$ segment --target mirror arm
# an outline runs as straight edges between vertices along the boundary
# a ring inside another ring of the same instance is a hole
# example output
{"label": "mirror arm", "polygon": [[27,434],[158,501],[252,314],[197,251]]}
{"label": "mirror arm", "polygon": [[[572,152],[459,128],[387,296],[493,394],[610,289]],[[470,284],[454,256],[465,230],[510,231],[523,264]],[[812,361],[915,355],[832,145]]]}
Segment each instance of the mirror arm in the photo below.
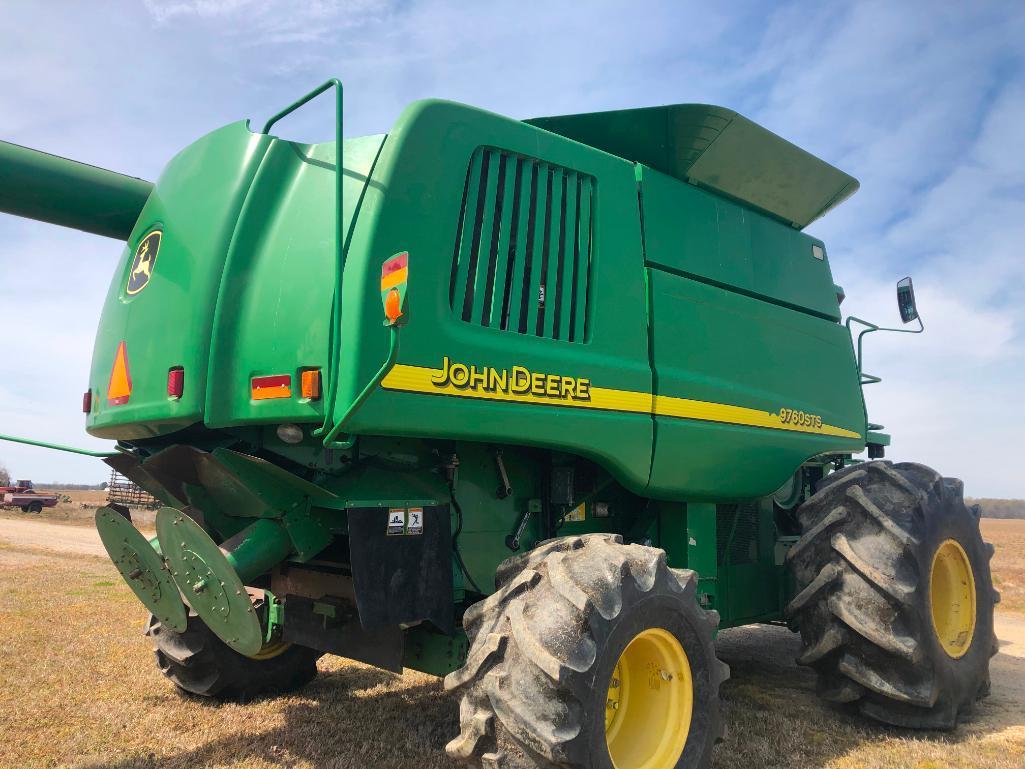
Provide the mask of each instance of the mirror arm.
{"label": "mirror arm", "polygon": [[881,381],[880,377],[864,374],[862,366],[863,354],[863,338],[866,334],[877,331],[918,334],[924,332],[924,325],[919,315],[916,319],[920,328],[914,329],[882,327],[854,316],[848,316],[845,325],[849,333],[853,338],[852,323],[857,323],[866,327],[857,335],[857,356],[856,360],[857,370],[861,379],[861,384],[869,384]]}

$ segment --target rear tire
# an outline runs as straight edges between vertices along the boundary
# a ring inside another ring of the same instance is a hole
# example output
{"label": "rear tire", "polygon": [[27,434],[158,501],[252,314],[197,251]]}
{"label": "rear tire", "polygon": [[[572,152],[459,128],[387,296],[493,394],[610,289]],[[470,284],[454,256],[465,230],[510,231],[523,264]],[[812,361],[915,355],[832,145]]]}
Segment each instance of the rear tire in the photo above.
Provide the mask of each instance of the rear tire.
{"label": "rear tire", "polygon": [[804,534],[786,556],[795,577],[797,593],[786,610],[792,624],[800,628],[804,649],[797,661],[817,671],[819,696],[836,703],[850,703],[872,719],[901,727],[951,729],[972,710],[976,701],[989,693],[989,659],[998,650],[993,628],[993,606],[1000,598],[992,586],[989,564],[994,549],[982,540],[977,510],[965,506],[961,481],[943,477],[924,465],[875,461],[853,465],[822,479],[816,493],[797,511]]}
{"label": "rear tire", "polygon": [[43,507],[41,503],[37,502],[32,502],[27,508],[26,512],[34,514],[41,514]]}
{"label": "rear tire", "polygon": [[486,769],[553,766],[598,769],[617,769],[634,769],[642,765],[658,769],[702,769],[709,765],[714,743],[722,736],[723,726],[719,711],[719,686],[728,676],[728,667],[716,658],[712,638],[719,621],[717,612],[701,610],[696,597],[697,577],[694,572],[667,568],[664,551],[638,545],[623,545],[620,536],[593,534],[552,540],[531,552],[508,559],[498,569],[495,594],[467,610],[463,621],[471,647],[464,667],[445,678],[446,689],[462,689],[459,736],[446,746],[449,756]]}
{"label": "rear tire", "polygon": [[276,694],[295,690],[311,681],[317,674],[316,662],[322,652],[295,645],[282,647],[278,653],[262,659],[250,658],[237,653],[221,641],[198,616],[190,612],[185,632],[179,633],[164,627],[153,615],[149,616],[145,633],[155,643],[154,652],[159,670],[180,689],[191,694],[223,700],[247,701],[261,694]]}

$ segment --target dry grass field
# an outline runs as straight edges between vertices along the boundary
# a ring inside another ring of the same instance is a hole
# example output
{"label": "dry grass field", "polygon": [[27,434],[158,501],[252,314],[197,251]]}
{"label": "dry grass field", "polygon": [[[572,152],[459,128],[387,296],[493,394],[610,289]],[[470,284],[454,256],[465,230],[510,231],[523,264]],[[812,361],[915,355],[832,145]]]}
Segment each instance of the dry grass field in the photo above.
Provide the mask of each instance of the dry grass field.
{"label": "dry grass field", "polygon": [[[213,703],[177,694],[156,669],[142,631],[143,611],[107,559],[35,549],[3,542],[4,522],[0,520],[0,727],[0,766],[21,769],[64,766],[93,769],[194,769],[202,767],[317,769],[424,769],[456,766],[444,756],[443,745],[456,731],[457,704],[433,677],[411,672],[398,676],[335,658],[322,659],[319,679],[297,695],[242,705]],[[793,665],[798,639],[783,628],[759,627],[723,632],[717,648],[734,673],[722,690],[729,737],[716,751],[715,769],[801,768],[844,769],[1008,769],[1025,766],[1025,620],[1019,612],[1011,620],[1018,636],[993,661],[994,694],[979,707],[975,720],[951,734],[921,733],[881,728],[818,702],[810,674]],[[1006,586],[1021,584],[1025,521],[986,523],[986,534],[998,547],[996,566],[1010,607],[1022,595]]]}
{"label": "dry grass field", "polygon": [[1025,520],[1006,520],[982,519],[982,529],[984,538],[993,544],[996,550],[991,566],[994,578],[994,585],[1001,594],[1000,610],[1025,613]]}
{"label": "dry grass field", "polygon": [[[39,514],[32,517],[39,519],[67,523],[92,525],[95,509],[104,503],[107,497],[106,491],[100,490],[50,490],[43,486],[39,486],[37,490],[41,493],[52,493],[60,496],[65,495],[71,498],[71,502],[60,502],[54,507],[46,508]],[[8,518],[17,518],[24,519],[29,517],[15,508],[0,508],[0,516]]]}
{"label": "dry grass field", "polygon": [[[42,513],[30,517],[36,519],[72,525],[93,526],[96,508],[104,504],[107,498],[107,492],[103,490],[48,490],[44,485],[37,489],[41,492],[63,495],[71,498],[71,502],[59,502],[55,507],[43,509]],[[0,520],[5,518],[21,520],[27,520],[29,516],[14,508],[0,508]],[[149,511],[133,511],[133,519],[141,519],[144,526],[153,521],[153,513]]]}

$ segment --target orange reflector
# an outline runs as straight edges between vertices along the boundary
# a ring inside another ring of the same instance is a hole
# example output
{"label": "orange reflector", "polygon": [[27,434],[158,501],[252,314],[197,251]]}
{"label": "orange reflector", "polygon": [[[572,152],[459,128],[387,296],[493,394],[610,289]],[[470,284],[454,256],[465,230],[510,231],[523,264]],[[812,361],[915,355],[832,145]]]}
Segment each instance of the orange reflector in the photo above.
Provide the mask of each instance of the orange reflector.
{"label": "orange reflector", "polygon": [[393,324],[402,316],[401,305],[401,297],[398,289],[392,288],[387,295],[385,301],[385,314],[389,321]]}
{"label": "orange reflector", "polygon": [[251,381],[251,396],[253,400],[291,398],[291,377],[287,375],[276,375],[253,377]]}
{"label": "orange reflector", "polygon": [[132,389],[132,383],[128,365],[125,341],[121,341],[117,349],[108,387],[107,397],[110,405],[121,405],[128,402]]}
{"label": "orange reflector", "polygon": [[301,388],[302,398],[309,400],[319,400],[321,396],[321,377],[320,370],[306,370],[301,373]]}

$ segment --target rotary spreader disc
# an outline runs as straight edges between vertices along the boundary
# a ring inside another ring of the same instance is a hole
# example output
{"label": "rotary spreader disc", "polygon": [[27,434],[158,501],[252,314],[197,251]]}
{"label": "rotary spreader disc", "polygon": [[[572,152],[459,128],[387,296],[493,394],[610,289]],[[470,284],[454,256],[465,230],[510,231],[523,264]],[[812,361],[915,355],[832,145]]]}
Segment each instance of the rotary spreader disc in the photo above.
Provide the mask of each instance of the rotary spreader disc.
{"label": "rotary spreader disc", "polygon": [[187,613],[176,585],[165,565],[163,559],[145,537],[123,516],[108,506],[97,509],[95,520],[101,540],[109,556],[125,581],[150,612],[166,627],[181,633],[186,629]]}
{"label": "rotary spreader disc", "polygon": [[179,510],[165,507],[158,511],[156,518],[157,535],[163,552],[169,561],[173,577],[189,604],[213,632],[229,646],[243,655],[252,656],[259,653],[263,644],[263,634],[259,618],[242,581],[218,546],[198,524]]}

